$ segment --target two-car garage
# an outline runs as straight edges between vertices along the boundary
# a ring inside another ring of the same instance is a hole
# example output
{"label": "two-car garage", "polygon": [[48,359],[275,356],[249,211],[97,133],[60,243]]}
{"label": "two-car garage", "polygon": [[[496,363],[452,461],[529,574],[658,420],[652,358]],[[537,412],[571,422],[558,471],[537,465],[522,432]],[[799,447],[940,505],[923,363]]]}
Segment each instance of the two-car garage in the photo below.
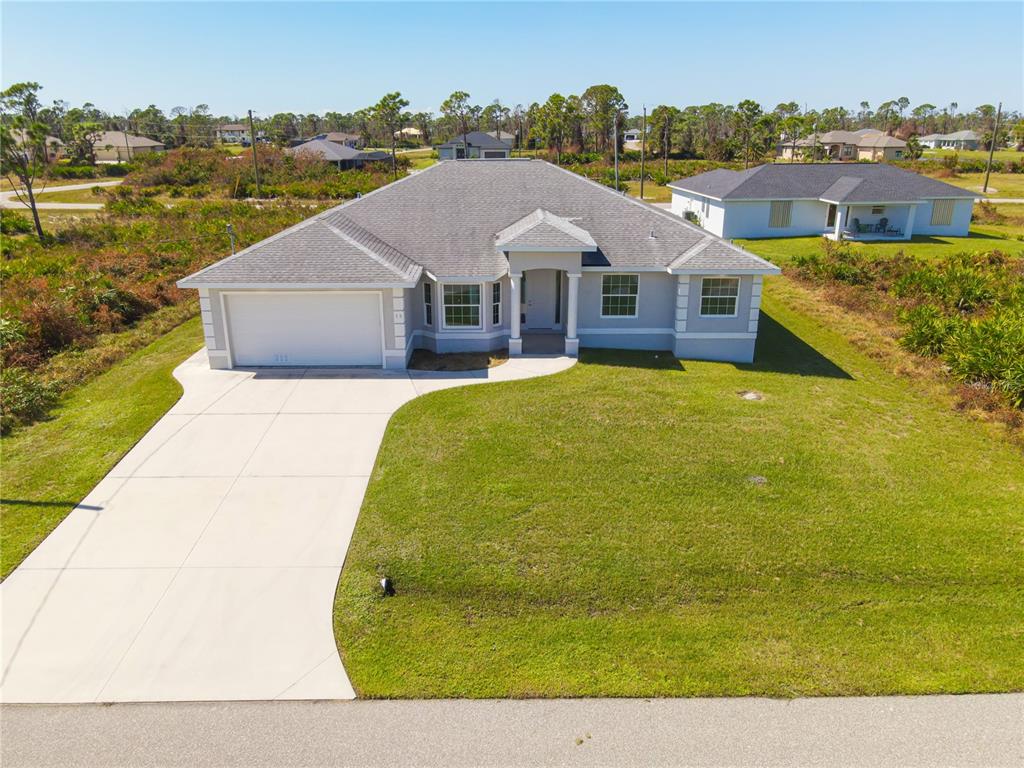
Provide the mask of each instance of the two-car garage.
{"label": "two-car garage", "polygon": [[235,366],[382,366],[384,345],[382,293],[378,291],[231,291],[221,293],[230,359]]}

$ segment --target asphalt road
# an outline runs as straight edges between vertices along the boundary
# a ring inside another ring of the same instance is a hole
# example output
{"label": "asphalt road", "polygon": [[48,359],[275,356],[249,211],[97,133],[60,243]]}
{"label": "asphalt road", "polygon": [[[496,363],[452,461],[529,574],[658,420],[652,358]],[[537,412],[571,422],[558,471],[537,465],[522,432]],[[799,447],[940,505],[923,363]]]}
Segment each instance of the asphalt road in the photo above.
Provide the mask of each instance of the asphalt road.
{"label": "asphalt road", "polygon": [[547,766],[873,766],[1021,766],[1024,762],[1024,694],[996,696],[954,696],[776,700],[756,699],[271,702],[84,705],[10,705],[0,709],[0,760],[5,768],[24,766],[250,766]]}

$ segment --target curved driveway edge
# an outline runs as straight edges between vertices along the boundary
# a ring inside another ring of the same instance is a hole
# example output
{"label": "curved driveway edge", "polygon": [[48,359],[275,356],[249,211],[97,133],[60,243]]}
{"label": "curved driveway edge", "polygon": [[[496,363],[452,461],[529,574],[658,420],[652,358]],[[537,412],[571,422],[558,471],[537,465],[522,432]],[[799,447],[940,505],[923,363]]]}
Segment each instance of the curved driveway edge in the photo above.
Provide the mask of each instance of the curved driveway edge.
{"label": "curved driveway edge", "polygon": [[[104,203],[71,203],[38,201],[36,207],[40,210],[91,211],[104,209]],[[51,193],[115,186],[122,184],[121,180],[113,181],[99,181],[88,183],[65,185],[50,187],[48,186],[41,190],[36,190],[36,194],[45,195]],[[15,190],[0,191],[0,209],[27,210],[29,206],[18,197]]]}
{"label": "curved driveway edge", "polygon": [[333,627],[334,592],[386,424],[396,409],[421,394],[450,387],[535,377],[566,370],[576,361],[565,357],[521,357],[489,370],[460,373],[334,369],[210,370],[204,349],[174,369],[185,394],[0,587],[2,681],[0,701],[48,703],[352,698],[354,694],[336,649]]}

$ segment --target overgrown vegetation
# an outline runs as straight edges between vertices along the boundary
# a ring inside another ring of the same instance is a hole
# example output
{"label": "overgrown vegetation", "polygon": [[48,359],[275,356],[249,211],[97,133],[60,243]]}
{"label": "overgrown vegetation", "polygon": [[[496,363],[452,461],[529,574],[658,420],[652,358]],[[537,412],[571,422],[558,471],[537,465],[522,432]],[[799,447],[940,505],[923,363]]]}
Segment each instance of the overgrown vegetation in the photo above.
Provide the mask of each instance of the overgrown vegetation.
{"label": "overgrown vegetation", "polygon": [[[211,197],[243,199],[256,197],[336,200],[353,198],[360,194],[365,194],[393,180],[389,159],[385,162],[367,164],[363,169],[340,171],[332,165],[305,154],[290,155],[275,147],[262,146],[257,149],[261,184],[258,191],[250,148],[235,156],[220,148],[207,149],[186,147],[163,153],[140,156],[133,171],[126,178],[127,184],[150,194],[163,194],[172,197],[204,198]],[[404,174],[411,162],[399,155],[397,161],[400,173]]]}
{"label": "overgrown vegetation", "polygon": [[63,391],[84,381],[196,313],[193,295],[174,286],[178,279],[223,257],[230,249],[226,225],[232,223],[239,249],[303,220],[319,208],[307,204],[275,203],[257,207],[236,201],[184,202],[171,208],[129,189],[118,190],[106,213],[48,235],[45,243],[17,233],[24,230],[25,217],[6,213],[2,219],[5,237],[0,275],[5,289],[0,324],[0,399],[0,424],[3,432],[40,418]]}
{"label": "overgrown vegetation", "polygon": [[961,394],[965,405],[980,405],[988,410],[1013,409],[1007,418],[1018,427],[1024,423],[1020,410],[1024,409],[1024,258],[999,251],[963,252],[928,260],[901,253],[890,256],[867,255],[846,245],[823,240],[821,253],[797,256],[794,261],[797,276],[817,284],[838,284],[880,295],[882,300],[874,305],[888,311],[900,326],[900,343],[915,353],[938,358],[962,387]]}

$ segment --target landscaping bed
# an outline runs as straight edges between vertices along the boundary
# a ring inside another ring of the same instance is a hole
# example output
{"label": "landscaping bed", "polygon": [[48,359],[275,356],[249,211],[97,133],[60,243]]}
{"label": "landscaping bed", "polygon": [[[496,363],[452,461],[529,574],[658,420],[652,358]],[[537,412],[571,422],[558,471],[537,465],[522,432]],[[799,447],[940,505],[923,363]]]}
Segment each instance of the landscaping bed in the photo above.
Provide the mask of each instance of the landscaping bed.
{"label": "landscaping bed", "polygon": [[[1024,524],[1019,503],[1024,477],[1020,451],[992,424],[966,420],[951,412],[943,397],[899,376],[846,340],[872,331],[871,324],[837,315],[826,323],[795,306],[818,307],[808,293],[783,277],[767,282],[755,365],[677,361],[670,354],[585,350],[575,368],[552,377],[444,391],[413,400],[391,418],[343,570],[335,605],[335,634],[356,692],[369,697],[855,695],[1009,691],[1024,688]],[[397,596],[383,597],[378,581],[392,578]]]}

